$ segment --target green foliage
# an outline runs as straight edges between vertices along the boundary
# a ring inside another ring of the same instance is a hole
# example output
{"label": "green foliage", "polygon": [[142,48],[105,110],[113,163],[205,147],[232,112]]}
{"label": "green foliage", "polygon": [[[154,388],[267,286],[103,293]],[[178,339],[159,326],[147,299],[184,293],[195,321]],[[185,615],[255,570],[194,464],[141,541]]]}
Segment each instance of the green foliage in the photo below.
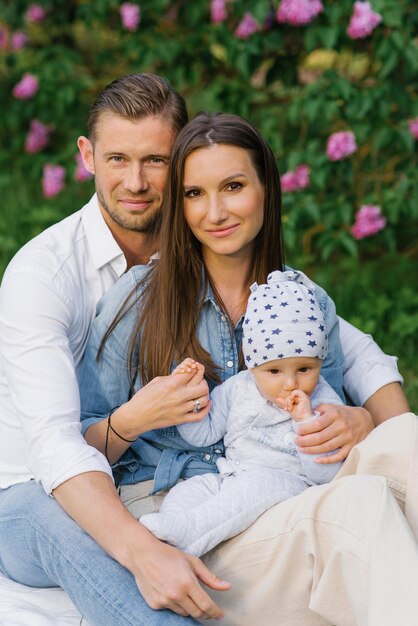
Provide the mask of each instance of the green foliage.
{"label": "green foliage", "polygon": [[[77,209],[91,195],[93,184],[73,181],[77,135],[86,133],[86,117],[93,98],[108,82],[125,73],[146,71],[164,75],[186,96],[191,116],[200,110],[236,112],[250,119],[260,128],[275,153],[281,174],[305,163],[310,167],[310,184],[304,189],[283,195],[284,228],[287,253],[290,263],[311,266],[321,260],[321,280],[339,293],[334,298],[352,320],[373,333],[391,351],[418,344],[417,307],[411,275],[417,258],[418,218],[417,141],[408,129],[408,120],[418,116],[418,6],[415,0],[371,0],[373,10],[381,14],[382,22],[366,38],[351,40],[346,31],[353,9],[353,0],[325,0],[324,11],[304,27],[278,23],[275,16],[280,0],[237,0],[227,3],[228,18],[221,24],[211,23],[210,0],[141,0],[141,25],[131,33],[121,24],[119,0],[38,0],[47,13],[43,21],[28,23],[25,18],[29,0],[4,0],[0,5],[0,26],[12,33],[22,29],[28,36],[28,44],[20,50],[0,45],[0,93],[2,104],[0,128],[0,189],[3,200],[0,215],[0,272],[15,250],[42,228]],[[350,232],[357,210],[364,204],[379,205],[388,225],[375,236],[356,241]],[[340,161],[330,161],[325,153],[329,135],[344,129],[354,132],[358,148],[352,156]],[[52,199],[42,197],[42,168],[48,162],[66,167],[66,191]],[[54,127],[48,146],[36,154],[25,153],[25,139],[33,118]],[[35,74],[39,81],[39,90],[31,99],[17,100],[11,91],[25,73]],[[240,39],[233,33],[247,10],[253,13],[260,30],[246,39]],[[396,295],[388,282],[377,286],[384,272],[396,277]],[[357,280],[361,295],[354,310],[344,293],[354,295]],[[392,266],[381,272],[380,263]],[[398,264],[405,272],[395,273]]]}
{"label": "green foliage", "polygon": [[327,290],[336,303],[339,315],[365,332],[371,334],[385,352],[399,356],[399,367],[405,378],[406,384],[405,389],[413,410],[418,413],[418,382],[416,361],[418,349],[418,292],[417,288],[418,260],[389,253],[381,258],[357,260],[347,257],[336,265],[312,267],[306,271]]}

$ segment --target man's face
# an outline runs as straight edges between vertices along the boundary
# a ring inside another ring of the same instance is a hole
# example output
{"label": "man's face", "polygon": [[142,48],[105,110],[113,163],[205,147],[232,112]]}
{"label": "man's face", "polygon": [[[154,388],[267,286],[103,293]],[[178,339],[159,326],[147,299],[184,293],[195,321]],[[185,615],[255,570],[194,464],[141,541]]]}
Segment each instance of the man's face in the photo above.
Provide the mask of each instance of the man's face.
{"label": "man's face", "polygon": [[99,118],[94,142],[80,136],[78,144],[86,168],[95,175],[95,186],[102,213],[109,227],[114,231],[126,230],[153,234],[156,228],[162,203],[170,153],[175,137],[175,132],[163,117],[157,116],[149,116],[136,121],[127,119],[107,111]]}

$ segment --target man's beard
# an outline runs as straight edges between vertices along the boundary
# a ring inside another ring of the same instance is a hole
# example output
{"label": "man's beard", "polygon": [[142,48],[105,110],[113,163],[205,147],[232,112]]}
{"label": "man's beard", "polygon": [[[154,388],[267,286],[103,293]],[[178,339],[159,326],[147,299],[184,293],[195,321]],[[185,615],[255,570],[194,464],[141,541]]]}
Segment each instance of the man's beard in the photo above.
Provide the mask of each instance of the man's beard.
{"label": "man's beard", "polygon": [[101,191],[97,190],[96,191],[100,204],[113,221],[124,229],[136,232],[146,233],[150,235],[153,235],[159,232],[161,225],[161,209],[152,211],[150,215],[145,214],[128,216],[120,215],[116,210],[110,209],[106,203],[103,195]]}

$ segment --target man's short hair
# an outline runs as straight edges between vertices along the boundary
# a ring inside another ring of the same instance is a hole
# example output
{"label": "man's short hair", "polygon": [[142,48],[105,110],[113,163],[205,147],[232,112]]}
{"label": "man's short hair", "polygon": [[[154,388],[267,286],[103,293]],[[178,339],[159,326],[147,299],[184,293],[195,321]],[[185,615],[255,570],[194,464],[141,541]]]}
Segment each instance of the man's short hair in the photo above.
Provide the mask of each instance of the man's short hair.
{"label": "man's short hair", "polygon": [[126,75],[111,82],[97,97],[90,111],[87,125],[90,138],[93,142],[96,138],[97,125],[100,117],[104,112],[111,112],[128,119],[138,120],[148,116],[163,116],[177,133],[188,122],[188,115],[184,99],[170,84],[168,80],[162,77],[148,73]]}

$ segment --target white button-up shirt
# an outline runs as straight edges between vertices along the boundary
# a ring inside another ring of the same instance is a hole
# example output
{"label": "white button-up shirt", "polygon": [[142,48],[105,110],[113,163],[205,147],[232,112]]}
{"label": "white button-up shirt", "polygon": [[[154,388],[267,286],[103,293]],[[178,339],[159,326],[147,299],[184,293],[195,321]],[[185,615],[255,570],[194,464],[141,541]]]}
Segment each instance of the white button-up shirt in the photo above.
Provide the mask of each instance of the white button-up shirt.
{"label": "white button-up shirt", "polygon": [[101,215],[96,196],[84,208],[48,229],[24,246],[11,261],[4,275],[0,292],[0,489],[34,478],[40,481],[47,493],[75,475],[90,471],[104,471],[111,475],[110,467],[102,454],[87,444],[80,432],[80,408],[76,371],[82,358],[97,302],[126,270],[126,259]]}

